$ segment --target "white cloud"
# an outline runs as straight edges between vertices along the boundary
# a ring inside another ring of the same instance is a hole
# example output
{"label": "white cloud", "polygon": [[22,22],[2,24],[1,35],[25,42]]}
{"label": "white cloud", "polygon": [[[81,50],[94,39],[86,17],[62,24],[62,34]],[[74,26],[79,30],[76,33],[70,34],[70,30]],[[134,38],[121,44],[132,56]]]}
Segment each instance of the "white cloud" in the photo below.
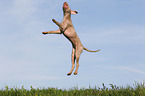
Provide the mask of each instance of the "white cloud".
{"label": "white cloud", "polygon": [[50,76],[49,74],[49,76],[41,74],[30,74],[32,73],[25,75],[19,75],[21,74],[13,76],[14,77],[10,79],[19,80],[57,80],[61,78],[62,77],[54,76]]}
{"label": "white cloud", "polygon": [[13,0],[12,6],[13,5],[11,9],[9,10],[11,10],[11,14],[13,14],[16,18],[17,19],[21,22],[19,23],[22,23],[26,21],[27,20],[31,20],[36,17],[38,16],[34,13],[36,13],[40,10],[37,9],[39,9],[39,5],[46,2],[47,1],[41,0],[34,0],[36,1],[30,0]]}
{"label": "white cloud", "polygon": [[[14,59],[9,58],[6,60],[7,59],[1,60],[0,58],[0,65],[1,63],[0,72],[1,73],[3,74],[0,74],[0,80],[53,80],[61,78],[57,75],[53,76],[54,74],[54,70],[57,70],[55,69],[51,69],[53,68],[52,64],[54,63],[46,62],[48,63],[43,63],[43,61],[42,61],[33,60],[33,57],[32,59],[30,55],[28,60],[25,56],[24,60],[23,58],[12,58]],[[40,59],[42,60],[42,58]]]}
{"label": "white cloud", "polygon": [[129,67],[125,66],[113,66],[115,67],[110,67],[112,68],[124,70],[126,70],[137,73],[145,75],[145,72],[140,70]]}
{"label": "white cloud", "polygon": [[119,26],[111,26],[105,27],[107,26],[102,27],[92,28],[86,29],[85,33],[82,33],[85,31],[82,31],[80,35],[82,35],[82,39],[81,37],[82,40],[84,36],[85,38],[85,39],[81,41],[84,43],[90,43],[90,42],[98,44],[120,44],[124,45],[129,44],[127,45],[134,44],[144,44],[145,38],[144,39],[145,34],[145,30],[144,26],[134,25],[121,25]]}

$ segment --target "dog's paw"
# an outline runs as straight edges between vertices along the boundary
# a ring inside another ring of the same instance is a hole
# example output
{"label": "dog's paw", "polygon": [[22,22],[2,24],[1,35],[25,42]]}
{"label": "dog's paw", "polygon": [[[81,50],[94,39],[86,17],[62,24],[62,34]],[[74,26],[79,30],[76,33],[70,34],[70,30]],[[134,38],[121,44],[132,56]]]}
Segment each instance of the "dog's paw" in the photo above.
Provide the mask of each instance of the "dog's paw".
{"label": "dog's paw", "polygon": [[70,71],[67,75],[67,76],[71,75]]}
{"label": "dog's paw", "polygon": [[77,75],[78,72],[74,72],[74,75]]}
{"label": "dog's paw", "polygon": [[56,22],[56,20],[54,19],[51,20],[54,22]]}
{"label": "dog's paw", "polygon": [[49,34],[46,32],[42,32],[42,34],[47,35],[45,34]]}

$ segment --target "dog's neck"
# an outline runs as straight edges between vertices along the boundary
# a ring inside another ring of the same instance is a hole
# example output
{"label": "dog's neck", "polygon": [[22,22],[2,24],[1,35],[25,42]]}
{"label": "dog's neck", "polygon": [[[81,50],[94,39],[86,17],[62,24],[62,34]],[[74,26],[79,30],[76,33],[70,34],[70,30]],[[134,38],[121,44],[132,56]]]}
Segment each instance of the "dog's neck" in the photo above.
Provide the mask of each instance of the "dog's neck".
{"label": "dog's neck", "polygon": [[66,19],[71,20],[71,12],[67,11],[65,12],[64,13],[64,18],[62,19]]}

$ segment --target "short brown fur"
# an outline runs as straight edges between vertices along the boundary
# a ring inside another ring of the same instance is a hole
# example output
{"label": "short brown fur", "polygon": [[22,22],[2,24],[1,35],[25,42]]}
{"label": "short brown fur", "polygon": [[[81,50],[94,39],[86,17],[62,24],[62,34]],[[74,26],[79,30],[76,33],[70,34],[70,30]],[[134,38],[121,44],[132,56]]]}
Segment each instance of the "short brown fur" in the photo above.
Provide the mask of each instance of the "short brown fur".
{"label": "short brown fur", "polygon": [[55,24],[59,26],[59,30],[53,31],[41,32],[44,34],[63,34],[72,44],[73,49],[72,50],[71,60],[72,62],[72,66],[70,72],[66,75],[71,75],[72,71],[74,70],[75,64],[75,59],[77,64],[76,66],[76,69],[74,73],[74,75],[77,75],[78,71],[79,63],[79,58],[81,54],[83,51],[83,49],[90,52],[96,52],[100,51],[100,49],[95,51],[88,50],[87,48],[83,47],[83,46],[73,26],[71,18],[71,14],[77,14],[77,11],[75,11],[71,10],[67,2],[64,2],[63,7],[63,12],[64,16],[62,22],[60,23],[58,22],[54,19],[51,20],[55,23]]}

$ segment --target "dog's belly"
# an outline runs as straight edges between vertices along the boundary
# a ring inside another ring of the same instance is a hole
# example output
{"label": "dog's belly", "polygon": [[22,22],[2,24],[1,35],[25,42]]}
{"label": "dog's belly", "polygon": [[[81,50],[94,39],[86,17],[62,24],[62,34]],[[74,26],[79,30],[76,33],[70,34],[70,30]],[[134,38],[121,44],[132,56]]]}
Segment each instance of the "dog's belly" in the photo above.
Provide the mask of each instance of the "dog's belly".
{"label": "dog's belly", "polygon": [[72,45],[74,48],[78,45],[82,46],[80,45],[82,45],[80,40],[77,34],[75,33],[77,32],[72,32],[74,33],[70,32],[66,31],[66,33],[65,31],[63,35],[72,43]]}
{"label": "dog's belly", "polygon": [[76,39],[75,37],[69,35],[69,36],[65,34],[63,35],[74,45],[75,45]]}

